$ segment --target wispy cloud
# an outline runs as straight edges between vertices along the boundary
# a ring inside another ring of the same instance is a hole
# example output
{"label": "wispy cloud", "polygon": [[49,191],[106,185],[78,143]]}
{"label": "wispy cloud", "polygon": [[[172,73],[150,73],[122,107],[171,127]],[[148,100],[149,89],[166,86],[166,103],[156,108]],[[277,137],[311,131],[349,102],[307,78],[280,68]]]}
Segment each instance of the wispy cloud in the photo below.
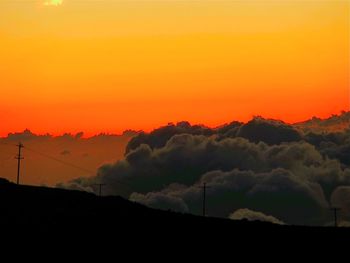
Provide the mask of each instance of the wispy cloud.
{"label": "wispy cloud", "polygon": [[57,6],[62,4],[63,2],[63,0],[45,0],[44,3],[44,5],[49,6]]}

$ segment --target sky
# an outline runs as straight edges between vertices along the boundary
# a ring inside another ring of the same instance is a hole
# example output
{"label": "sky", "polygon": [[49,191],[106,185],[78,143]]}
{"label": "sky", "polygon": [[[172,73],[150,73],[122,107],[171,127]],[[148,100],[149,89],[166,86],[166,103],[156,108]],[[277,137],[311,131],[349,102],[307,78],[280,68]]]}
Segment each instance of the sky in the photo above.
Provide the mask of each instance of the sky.
{"label": "sky", "polygon": [[85,139],[82,133],[76,135],[66,134],[62,136],[50,136],[52,135],[39,136],[27,130],[25,132],[19,133],[12,133],[8,136],[0,139],[0,176],[16,183],[17,175],[17,161],[14,157],[18,155],[18,141],[21,141],[24,146],[22,153],[21,170],[20,183],[32,185],[44,185],[53,186],[58,183],[71,180],[78,177],[86,177],[95,175],[98,168],[103,164],[113,162],[122,158],[124,154],[125,148],[132,135],[131,133],[125,133],[122,135],[110,135],[102,134]]}
{"label": "sky", "polygon": [[246,121],[257,115],[292,122],[302,121],[313,116],[326,117],[349,108],[349,1],[305,1],[273,0],[237,1],[113,0],[0,0],[0,110],[0,136],[27,128],[36,133],[50,133],[56,135],[68,132],[84,131],[87,136],[103,132],[119,133],[127,129],[144,130],[148,131],[161,125],[182,120],[213,126],[234,120]]}

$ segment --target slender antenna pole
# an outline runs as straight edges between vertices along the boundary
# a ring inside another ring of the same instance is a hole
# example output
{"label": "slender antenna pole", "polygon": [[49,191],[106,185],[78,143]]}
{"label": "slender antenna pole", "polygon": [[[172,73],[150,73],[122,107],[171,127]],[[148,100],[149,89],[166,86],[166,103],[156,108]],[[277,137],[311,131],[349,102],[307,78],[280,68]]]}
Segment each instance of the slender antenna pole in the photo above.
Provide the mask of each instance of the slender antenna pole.
{"label": "slender antenna pole", "polygon": [[21,143],[17,144],[19,145],[15,145],[18,147],[18,155],[14,158],[17,159],[18,163],[17,172],[17,185],[19,185],[20,181],[20,168],[21,160],[25,159],[21,156],[21,149],[25,146]]}
{"label": "slender antenna pole", "polygon": [[337,217],[337,212],[341,210],[341,208],[333,207],[329,209],[333,210],[334,216],[334,227],[337,227],[338,226]]}
{"label": "slender antenna pole", "polygon": [[211,188],[207,186],[206,183],[203,183],[203,186],[199,187],[203,189],[203,199],[202,210],[203,208],[202,213],[203,217],[207,216],[206,215],[206,189],[209,188]]}
{"label": "slender antenna pole", "polygon": [[99,195],[101,198],[102,194],[102,187],[106,185],[102,183],[98,183],[100,184],[94,184],[94,185],[99,187]]}
{"label": "slender antenna pole", "polygon": [[204,183],[203,186],[203,216],[207,215],[206,214],[206,183]]}

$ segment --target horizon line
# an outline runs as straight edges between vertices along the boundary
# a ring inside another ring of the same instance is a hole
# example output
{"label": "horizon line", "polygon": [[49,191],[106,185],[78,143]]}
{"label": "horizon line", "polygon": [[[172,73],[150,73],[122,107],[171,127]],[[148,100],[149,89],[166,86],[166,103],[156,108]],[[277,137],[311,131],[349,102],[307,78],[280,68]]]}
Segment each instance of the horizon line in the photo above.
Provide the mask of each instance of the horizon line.
{"label": "horizon line", "polygon": [[23,135],[26,131],[36,136],[49,136],[54,138],[59,137],[68,136],[77,137],[77,136],[81,139],[89,139],[94,137],[103,136],[123,136],[128,132],[137,134],[138,133],[149,133],[159,128],[164,127],[171,125],[176,125],[182,122],[188,122],[192,126],[198,125],[212,129],[216,129],[225,125],[229,124],[233,122],[239,122],[245,124],[257,118],[263,118],[261,119],[276,121],[284,123],[288,125],[297,125],[311,120],[316,119],[323,121],[330,119],[334,117],[338,117],[342,115],[350,112],[350,110],[342,110],[337,114],[330,114],[328,117],[322,118],[315,116],[313,116],[305,120],[294,122],[289,122],[274,118],[265,117],[261,115],[254,115],[247,121],[232,120],[215,126],[206,125],[202,123],[191,123],[190,121],[184,120],[172,122],[168,122],[167,124],[160,125],[156,127],[149,129],[125,129],[121,131],[116,132],[108,131],[102,131],[94,133],[92,132],[86,132],[82,130],[74,132],[75,131],[69,131],[61,133],[56,134],[48,132],[38,132],[34,131],[30,128],[25,128],[20,131],[13,131],[5,133],[0,133],[0,139],[7,139],[11,135]]}

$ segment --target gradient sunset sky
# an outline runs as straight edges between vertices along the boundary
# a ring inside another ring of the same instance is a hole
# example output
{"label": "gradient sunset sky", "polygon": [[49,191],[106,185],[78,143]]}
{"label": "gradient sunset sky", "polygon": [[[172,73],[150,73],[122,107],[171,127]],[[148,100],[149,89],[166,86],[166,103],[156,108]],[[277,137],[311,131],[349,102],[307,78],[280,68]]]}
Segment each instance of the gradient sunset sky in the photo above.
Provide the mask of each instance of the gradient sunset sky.
{"label": "gradient sunset sky", "polygon": [[0,0],[0,121],[0,136],[27,128],[37,133],[58,133],[83,131],[90,134],[102,132],[118,133],[126,129],[149,130],[164,124],[183,120],[213,126],[234,120],[246,121],[254,115],[281,119],[288,122],[302,121],[313,116],[325,117],[349,108],[349,1],[331,0],[327,1],[273,0],[218,1],[130,0]]}

